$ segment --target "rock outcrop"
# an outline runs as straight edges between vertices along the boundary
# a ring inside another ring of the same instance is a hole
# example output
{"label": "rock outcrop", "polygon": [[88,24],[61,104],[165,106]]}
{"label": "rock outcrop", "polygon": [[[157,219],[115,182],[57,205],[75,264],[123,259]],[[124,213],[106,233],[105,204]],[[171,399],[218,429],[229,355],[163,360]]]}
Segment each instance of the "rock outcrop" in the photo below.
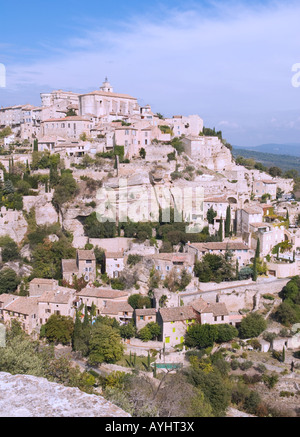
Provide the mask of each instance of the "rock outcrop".
{"label": "rock outcrop", "polygon": [[130,417],[130,415],[100,396],[87,394],[81,391],[77,388],[72,388],[51,382],[45,379],[27,375],[12,375],[8,373],[0,372],[0,417]]}

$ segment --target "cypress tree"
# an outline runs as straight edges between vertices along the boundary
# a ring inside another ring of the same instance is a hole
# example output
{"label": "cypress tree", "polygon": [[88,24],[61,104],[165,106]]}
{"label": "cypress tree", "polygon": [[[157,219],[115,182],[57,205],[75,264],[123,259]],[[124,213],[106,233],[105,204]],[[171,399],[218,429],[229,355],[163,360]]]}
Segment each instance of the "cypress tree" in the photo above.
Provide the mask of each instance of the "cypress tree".
{"label": "cypress tree", "polygon": [[255,258],[260,258],[260,241],[258,238],[257,242],[255,256]]}
{"label": "cypress tree", "polygon": [[239,263],[237,258],[236,260],[236,279],[238,279],[239,273]]}
{"label": "cypress tree", "polygon": [[255,281],[256,283],[257,279],[257,259],[255,256],[253,264],[253,273],[252,277],[253,281]]}
{"label": "cypress tree", "polygon": [[226,211],[225,229],[225,236],[226,238],[230,236],[231,220],[231,209],[229,204]]}
{"label": "cypress tree", "polygon": [[283,345],[282,356],[282,362],[285,362],[285,348]]}
{"label": "cypress tree", "polygon": [[221,215],[220,222],[218,233],[219,241],[221,241],[222,243],[223,239],[223,220]]}
{"label": "cypress tree", "polygon": [[150,370],[150,363],[151,365],[150,354],[148,350],[148,355],[147,360],[148,370]]}

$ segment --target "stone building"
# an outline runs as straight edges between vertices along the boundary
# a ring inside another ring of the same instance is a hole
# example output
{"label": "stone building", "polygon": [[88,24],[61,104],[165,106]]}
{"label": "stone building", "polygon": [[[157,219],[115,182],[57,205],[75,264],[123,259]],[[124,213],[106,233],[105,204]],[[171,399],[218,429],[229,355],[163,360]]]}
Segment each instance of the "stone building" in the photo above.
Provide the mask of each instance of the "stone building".
{"label": "stone building", "polygon": [[82,250],[78,249],[77,252],[76,259],[72,259],[62,260],[62,267],[63,279],[72,285],[75,277],[79,278],[83,277],[85,281],[90,282],[94,282],[96,279],[96,260],[95,255],[93,250]]}

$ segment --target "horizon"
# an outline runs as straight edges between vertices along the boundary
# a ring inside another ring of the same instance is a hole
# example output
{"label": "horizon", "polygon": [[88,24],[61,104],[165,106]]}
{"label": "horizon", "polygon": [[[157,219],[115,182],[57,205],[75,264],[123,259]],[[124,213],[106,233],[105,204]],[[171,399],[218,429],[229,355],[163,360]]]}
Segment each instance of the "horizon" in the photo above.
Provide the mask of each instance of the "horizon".
{"label": "horizon", "polygon": [[[300,91],[292,82],[296,70],[292,71],[294,65],[300,62],[300,56],[298,51],[300,6],[296,1],[281,2],[270,0],[252,2],[250,7],[244,0],[230,1],[187,1],[184,5],[178,0],[154,1],[150,4],[133,0],[125,6],[120,0],[111,5],[94,0],[89,3],[89,10],[77,0],[60,3],[56,0],[40,8],[36,7],[37,2],[33,1],[28,5],[17,0],[15,8],[7,4],[2,6],[3,23],[1,28],[0,61],[6,68],[6,88],[0,88],[0,106],[31,103],[40,106],[40,93],[60,89],[82,93],[98,89],[106,75],[117,92],[130,94],[138,98],[140,104],[150,104],[154,112],[160,112],[166,117],[178,114],[187,115],[198,114],[204,121],[204,126],[221,130],[229,143],[244,147],[254,147],[262,144],[277,143],[293,143],[299,141],[300,123],[299,97]],[[24,31],[24,16],[27,21]]]}

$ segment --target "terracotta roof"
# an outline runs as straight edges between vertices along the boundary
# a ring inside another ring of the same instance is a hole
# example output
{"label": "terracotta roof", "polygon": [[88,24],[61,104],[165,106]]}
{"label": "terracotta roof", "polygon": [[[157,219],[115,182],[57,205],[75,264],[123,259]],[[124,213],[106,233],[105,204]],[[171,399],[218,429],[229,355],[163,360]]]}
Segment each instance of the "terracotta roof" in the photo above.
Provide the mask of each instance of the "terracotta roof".
{"label": "terracotta roof", "polygon": [[198,243],[188,243],[188,246],[195,248],[200,251],[206,252],[210,250],[249,250],[249,248],[245,243],[239,242],[235,242],[232,241],[228,242],[218,242]]}
{"label": "terracotta roof", "polygon": [[206,313],[213,313],[213,314],[215,317],[220,316],[227,315],[229,314],[226,306],[225,303],[215,303],[213,304],[208,304],[206,308],[201,312]]}
{"label": "terracotta roof", "polygon": [[243,211],[247,212],[249,214],[262,214],[263,212],[262,208],[258,206],[244,206],[243,209]]}
{"label": "terracotta roof", "polygon": [[46,285],[50,284],[49,285],[57,284],[55,283],[59,282],[53,279],[39,278],[34,278],[31,282],[30,280],[30,284]]}
{"label": "terracotta roof", "polygon": [[73,289],[62,287],[58,287],[56,290],[44,292],[38,299],[38,302],[49,302],[59,304],[65,304],[69,303],[70,299],[75,296],[76,291]]}
{"label": "terracotta roof", "polygon": [[200,313],[204,311],[208,305],[208,303],[201,298],[199,298],[192,302],[191,301],[191,306],[192,306],[194,310]]}
{"label": "terracotta roof", "polygon": [[122,94],[110,92],[101,91],[97,90],[94,91],[86,94],[82,94],[79,96],[97,95],[99,95],[105,97],[117,97],[121,98],[137,100],[137,99],[131,96],[126,94]]}
{"label": "terracotta roof", "polygon": [[161,260],[173,262],[189,262],[191,258],[191,255],[187,253],[159,253],[157,254],[153,254],[146,257],[149,258],[156,260]]}
{"label": "terracotta roof", "polygon": [[105,257],[108,258],[124,258],[124,254],[121,250],[120,252],[105,252]]}
{"label": "terracotta roof", "polygon": [[62,267],[63,273],[67,273],[78,272],[78,268],[75,259],[68,259],[64,260],[63,258],[62,263]]}
{"label": "terracotta roof", "polygon": [[135,309],[135,313],[137,316],[144,315],[156,315],[156,309],[154,308],[145,308],[141,309]]}
{"label": "terracotta roof", "polygon": [[193,306],[182,306],[184,307],[163,308],[160,309],[159,312],[164,323],[165,322],[178,321],[182,321],[196,318],[196,314],[192,307]]}
{"label": "terracotta roof", "polygon": [[18,298],[6,306],[5,310],[7,311],[11,311],[23,314],[29,315],[33,313],[37,313],[38,309],[38,298],[34,297],[27,297],[19,296]]}
{"label": "terracotta roof", "polygon": [[3,306],[7,305],[13,301],[14,300],[18,298],[18,297],[19,296],[10,294],[2,293],[4,294],[0,295],[0,302],[4,304]]}
{"label": "terracotta roof", "polygon": [[79,260],[95,260],[95,255],[93,250],[77,250],[77,255]]}
{"label": "terracotta roof", "polygon": [[111,289],[91,288],[93,287],[89,288],[85,288],[79,292],[78,291],[78,296],[90,297],[103,298],[113,299],[123,297],[127,297],[128,293],[123,291]]}
{"label": "terracotta roof", "polygon": [[87,119],[80,116],[68,116],[70,117],[56,118],[43,120],[44,124],[46,122],[54,122],[71,121],[84,121],[89,122],[91,121]]}
{"label": "terracotta roof", "polygon": [[120,312],[133,312],[133,308],[126,302],[107,302],[106,307],[104,307],[101,311],[102,314],[112,314],[116,315]]}

